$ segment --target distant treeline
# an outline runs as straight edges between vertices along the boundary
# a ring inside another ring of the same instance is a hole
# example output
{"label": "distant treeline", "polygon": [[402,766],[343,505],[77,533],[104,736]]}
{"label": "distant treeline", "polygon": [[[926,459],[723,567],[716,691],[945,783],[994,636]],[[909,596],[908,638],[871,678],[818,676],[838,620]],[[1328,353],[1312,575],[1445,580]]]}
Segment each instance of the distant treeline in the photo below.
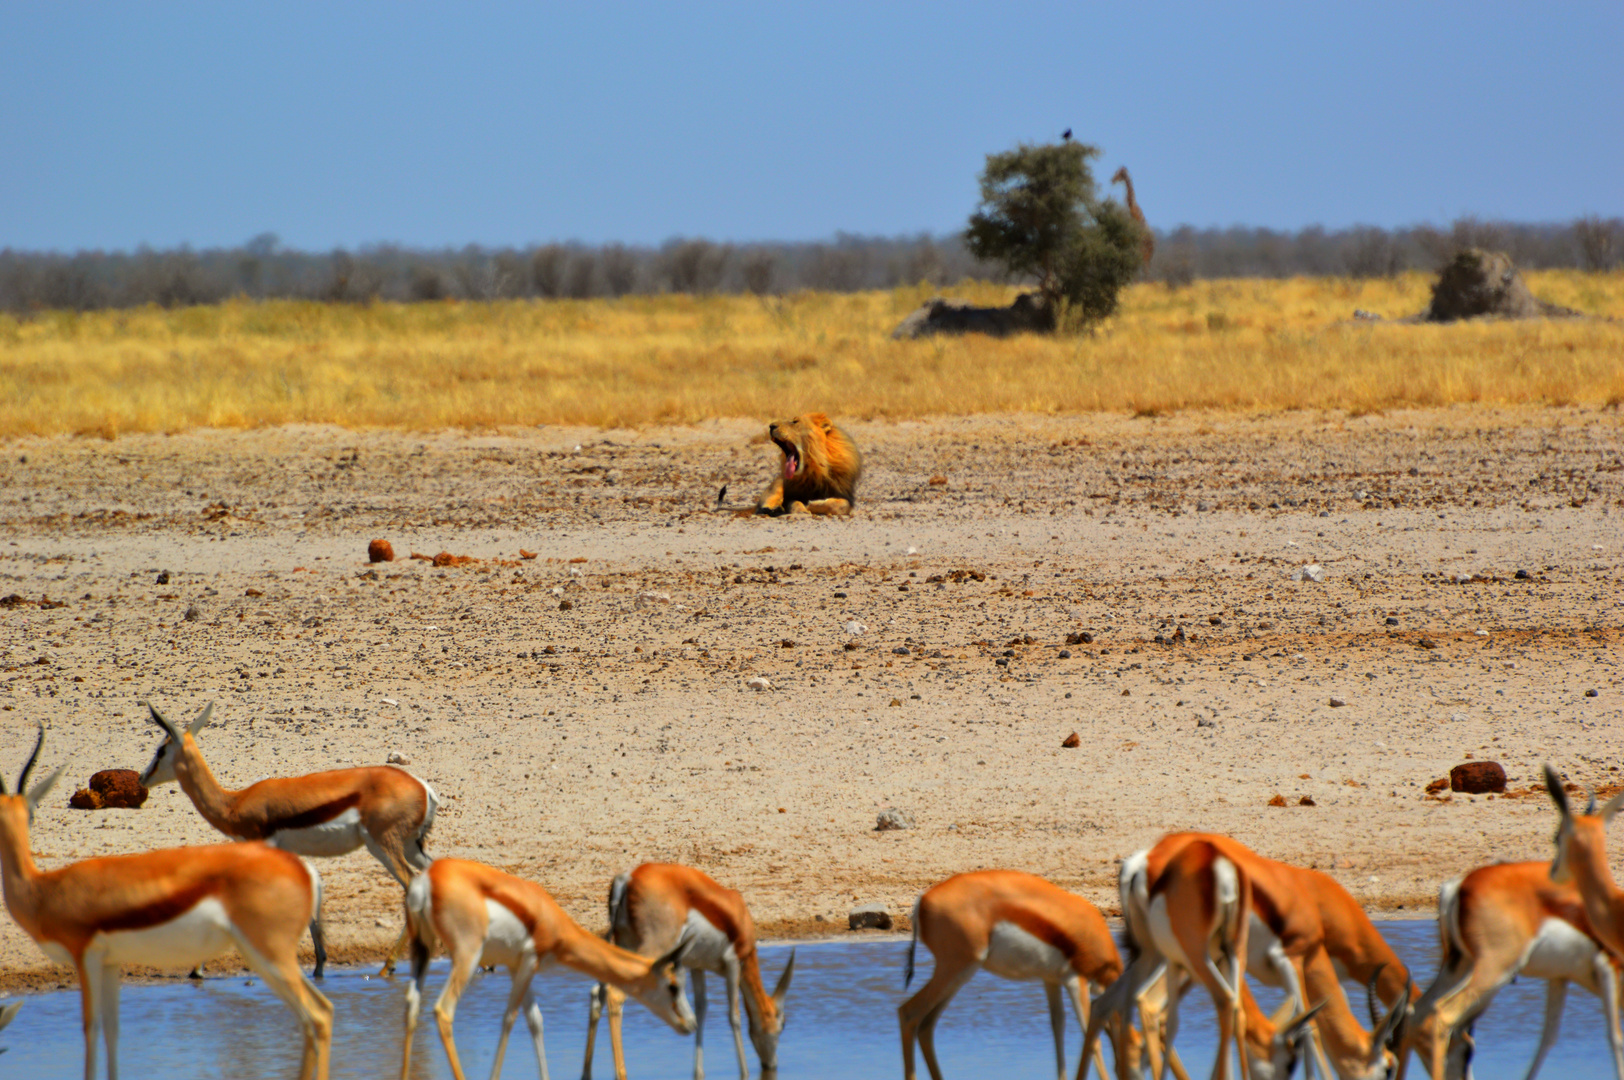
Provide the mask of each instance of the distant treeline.
{"label": "distant treeline", "polygon": [[[517,298],[581,298],[666,293],[787,293],[805,289],[844,292],[998,277],[999,271],[970,257],[959,236],[880,238],[838,234],[831,242],[720,244],[700,239],[674,240],[658,248],[570,243],[517,248],[410,249],[386,244],[321,254],[287,250],[273,234],[260,235],[239,248],[61,254],[0,250],[0,310],[16,313],[55,309],[86,310],[154,304],[167,307],[212,303],[231,297],[312,299],[335,302],[466,300]],[[1438,267],[1460,248],[1476,246],[1508,252],[1519,267],[1610,270],[1624,258],[1624,220],[1590,217],[1568,224],[1522,224],[1460,219],[1447,229],[1425,226],[1395,230],[1367,227],[1330,231],[1316,226],[1293,232],[1251,228],[1158,230],[1156,254],[1145,276],[1174,288],[1205,278],[1319,276],[1377,277]]]}

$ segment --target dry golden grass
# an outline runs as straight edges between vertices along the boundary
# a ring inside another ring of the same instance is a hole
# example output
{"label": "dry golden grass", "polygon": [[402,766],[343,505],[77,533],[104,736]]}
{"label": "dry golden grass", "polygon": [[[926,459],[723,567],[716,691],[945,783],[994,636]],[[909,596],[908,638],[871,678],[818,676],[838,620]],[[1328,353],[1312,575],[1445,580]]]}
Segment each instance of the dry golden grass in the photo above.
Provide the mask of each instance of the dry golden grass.
{"label": "dry golden grass", "polygon": [[[1409,405],[1619,403],[1624,391],[1624,273],[1535,272],[1527,275],[1535,295],[1608,318],[1422,326],[1347,322],[1356,307],[1395,318],[1424,308],[1429,278],[1417,273],[1386,282],[1321,279],[1211,281],[1173,292],[1157,284],[1132,287],[1117,318],[1090,336],[889,340],[894,323],[934,291],[923,287],[861,294],[801,294],[783,298],[663,296],[586,301],[337,306],[298,302],[232,302],[217,307],[0,317],[0,436],[246,427],[300,422],[421,429],[548,423],[614,426],[691,422],[718,416],[767,417],[821,410],[843,417],[905,417],[996,412],[1342,409],[1358,413]],[[949,292],[984,302],[1005,302],[1011,289],[968,283]]]}

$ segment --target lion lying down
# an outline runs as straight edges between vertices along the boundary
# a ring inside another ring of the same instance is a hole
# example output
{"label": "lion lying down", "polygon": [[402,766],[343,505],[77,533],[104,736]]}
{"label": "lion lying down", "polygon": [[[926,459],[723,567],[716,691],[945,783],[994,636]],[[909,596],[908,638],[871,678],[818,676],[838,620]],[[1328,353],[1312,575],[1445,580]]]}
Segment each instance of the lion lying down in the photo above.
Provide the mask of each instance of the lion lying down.
{"label": "lion lying down", "polygon": [[849,515],[855,502],[855,489],[861,474],[861,456],[852,440],[820,412],[769,424],[768,435],[783,453],[782,473],[760,498],[755,513],[775,516],[790,513],[808,513],[820,515]]}

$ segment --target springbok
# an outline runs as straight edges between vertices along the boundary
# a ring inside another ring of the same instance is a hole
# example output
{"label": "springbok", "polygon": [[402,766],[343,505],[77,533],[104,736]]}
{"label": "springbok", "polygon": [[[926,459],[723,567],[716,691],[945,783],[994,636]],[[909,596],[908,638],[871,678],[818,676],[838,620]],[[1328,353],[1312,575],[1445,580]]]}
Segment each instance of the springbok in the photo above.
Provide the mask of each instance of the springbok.
{"label": "springbok", "polygon": [[294,1012],[304,1033],[300,1080],[328,1077],[333,1007],[303,976],[296,952],[305,927],[319,907],[321,885],[315,871],[298,856],[260,843],[223,844],[88,859],[42,873],[32,859],[28,834],[35,809],[63,773],[61,767],[23,794],[44,742],[44,726],[11,795],[0,778],[0,860],[6,905],[14,919],[52,961],[74,967],[81,987],[86,1080],[95,1078],[98,1034],[105,1037],[108,1080],[117,1080],[118,1002],[122,964],[131,963],[166,967],[199,963],[234,946],[247,964]]}
{"label": "springbok", "polygon": [[1597,812],[1595,796],[1590,797],[1585,813],[1576,817],[1572,812],[1559,774],[1548,762],[1544,768],[1547,789],[1559,812],[1560,820],[1554,839],[1556,855],[1550,866],[1550,878],[1561,885],[1572,881],[1581,897],[1592,935],[1615,957],[1624,957],[1624,893],[1613,880],[1606,853],[1606,826],[1624,805],[1624,791],[1617,794]]}
{"label": "springbok", "polygon": [[[1094,904],[1035,875],[1005,869],[958,874],[924,891],[914,906],[904,985],[911,983],[916,946],[922,941],[935,959],[932,975],[923,987],[898,1008],[906,1080],[916,1080],[915,1049],[916,1038],[932,1080],[942,1080],[934,1045],[934,1029],[948,1003],[978,970],[984,969],[1003,978],[1044,982],[1055,1048],[1057,1075],[1065,1080],[1063,988],[1070,998],[1079,1023],[1086,1032],[1090,1017],[1089,986],[1103,986],[1117,980],[1123,966],[1103,917]],[[1102,1074],[1106,1068],[1096,1043],[1095,1052]]]}
{"label": "springbok", "polygon": [[[1618,966],[1591,933],[1577,886],[1552,882],[1544,861],[1487,865],[1441,886],[1438,909],[1438,926],[1442,953],[1439,974],[1413,1009],[1414,1019],[1435,1018],[1439,1036],[1422,1059],[1432,1077],[1465,1077],[1473,1055],[1472,1027],[1501,989],[1518,975],[1547,980],[1546,1005],[1540,1043],[1525,1077],[1533,1080],[1557,1036],[1568,983],[1574,981],[1602,999],[1616,1079],[1624,1080],[1624,1053],[1621,1049]],[[1408,1064],[1406,1052],[1398,1074],[1402,1079]]]}
{"label": "springbok", "polygon": [[[772,994],[767,994],[762,980],[753,919],[740,893],[721,885],[699,870],[680,865],[649,863],[615,877],[608,897],[611,942],[645,956],[663,955],[685,939],[690,943],[682,965],[692,972],[696,1036],[693,1076],[703,1080],[703,1033],[707,1007],[705,972],[722,975],[726,987],[728,1010],[742,1080],[748,1080],[749,1072],[740,1026],[741,992],[750,1038],[760,1059],[763,1077],[777,1072],[777,1044],[785,1023],[784,1003],[794,971],[793,950]],[[582,1080],[590,1080],[597,1024],[605,1002],[608,1007],[611,1046],[617,1080],[626,1080],[621,1024],[622,996],[606,984],[599,984],[592,995]]]}
{"label": "springbok", "polygon": [[[148,702],[151,718],[165,733],[140,781],[149,788],[176,780],[202,816],[219,831],[238,840],[259,840],[299,855],[326,857],[346,855],[364,846],[403,888],[431,862],[422,845],[433,823],[438,800],[430,785],[398,766],[390,765],[331,770],[300,776],[262,780],[242,790],[226,789],[217,781],[197,746],[197,738],[209,725],[214,704],[210,702],[183,732]],[[323,976],[326,954],[320,911],[310,926],[316,954],[315,977]],[[389,950],[382,971],[390,974],[407,938],[404,929]]]}
{"label": "springbok", "polygon": [[542,1015],[529,987],[538,968],[557,962],[631,995],[678,1031],[690,1035],[696,1023],[684,991],[680,970],[689,942],[683,941],[667,954],[654,960],[620,948],[584,930],[538,885],[476,862],[442,857],[413,879],[406,892],[406,916],[412,975],[406,991],[406,1027],[401,1078],[408,1080],[413,1040],[429,959],[441,943],[450,956],[450,974],[433,1012],[455,1080],[466,1080],[453,1039],[453,1022],[457,1002],[478,965],[508,966],[512,984],[492,1067],[492,1080],[500,1076],[507,1040],[522,1005],[543,1079],[547,1078]]}
{"label": "springbok", "polygon": [[[1294,1040],[1301,1031],[1324,1039],[1330,1054],[1311,1046],[1323,1072],[1346,1078],[1382,1077],[1397,1067],[1392,1050],[1401,1040],[1408,1003],[1416,994],[1406,970],[1354,900],[1329,876],[1265,859],[1230,838],[1205,834],[1171,834],[1148,851],[1136,853],[1124,861],[1120,883],[1125,921],[1135,955],[1126,975],[1099,1000],[1088,1037],[1091,1043],[1116,1011],[1140,1007],[1153,1069],[1177,1025],[1174,1013],[1191,977],[1200,980],[1245,1030],[1243,1067],[1253,1077],[1286,1075],[1296,1060],[1290,1046],[1274,1043],[1285,1014],[1259,1028],[1261,1014],[1243,982],[1238,985],[1221,971],[1217,980],[1200,952],[1179,958],[1204,924],[1220,930],[1219,910],[1237,905],[1243,884],[1249,897],[1244,970],[1264,982],[1288,990],[1282,1014],[1298,1013],[1282,1032]],[[1356,1019],[1339,984],[1345,974],[1367,983],[1375,1034],[1366,1031]],[[1404,975],[1392,992],[1396,1003],[1383,1021],[1376,1018],[1374,1002],[1393,966]],[[1154,985],[1169,960],[1166,1019],[1142,996],[1142,988]],[[1171,895],[1167,868],[1177,866],[1182,879]],[[1435,1029],[1429,1024],[1418,1032],[1417,1041],[1429,1046]],[[1190,922],[1181,943],[1175,931],[1180,919]],[[1301,1021],[1316,1013],[1314,1026],[1304,1030]],[[1321,1001],[1312,1011],[1305,1008],[1309,998]],[[1239,938],[1232,929],[1229,942],[1239,947]]]}

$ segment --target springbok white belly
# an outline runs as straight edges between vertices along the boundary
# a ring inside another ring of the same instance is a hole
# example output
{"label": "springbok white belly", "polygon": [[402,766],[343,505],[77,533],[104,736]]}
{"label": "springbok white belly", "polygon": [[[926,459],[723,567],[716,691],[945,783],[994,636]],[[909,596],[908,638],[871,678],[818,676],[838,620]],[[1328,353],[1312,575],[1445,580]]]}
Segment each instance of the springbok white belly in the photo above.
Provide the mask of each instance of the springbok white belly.
{"label": "springbok white belly", "polygon": [[1253,912],[1248,923],[1248,946],[1247,973],[1265,985],[1277,989],[1285,988],[1287,984],[1280,966],[1289,964],[1279,940],[1270,928]]}
{"label": "springbok white belly", "polygon": [[730,938],[695,909],[689,909],[683,933],[691,945],[683,960],[683,967],[725,974],[727,968],[736,962],[735,946]]}
{"label": "springbok white belly", "polygon": [[266,841],[269,845],[300,855],[319,857],[334,857],[347,854],[363,846],[364,841],[359,810],[353,807],[324,823],[304,828],[279,831]]}
{"label": "springbok white belly", "polygon": [[107,963],[126,965],[132,964],[169,968],[191,967],[218,955],[233,945],[230,920],[222,904],[216,899],[206,897],[185,913],[165,923],[140,929],[97,933],[91,940],[86,952],[101,951]]}
{"label": "springbok white belly", "polygon": [[527,953],[534,953],[534,940],[523,924],[508,907],[493,899],[487,899],[485,903],[488,920],[488,927],[479,963],[486,965],[498,965],[512,967]]}
{"label": "springbok white belly", "polygon": [[1560,978],[1579,983],[1595,993],[1599,992],[1593,965],[1598,949],[1594,941],[1562,919],[1548,918],[1542,923],[1538,933],[1526,951],[1520,974],[1547,980]]}
{"label": "springbok white belly", "polygon": [[1064,953],[1012,922],[1001,921],[992,926],[983,965],[987,971],[1004,978],[1014,980],[1039,980],[1052,983],[1064,981],[1075,973]]}

